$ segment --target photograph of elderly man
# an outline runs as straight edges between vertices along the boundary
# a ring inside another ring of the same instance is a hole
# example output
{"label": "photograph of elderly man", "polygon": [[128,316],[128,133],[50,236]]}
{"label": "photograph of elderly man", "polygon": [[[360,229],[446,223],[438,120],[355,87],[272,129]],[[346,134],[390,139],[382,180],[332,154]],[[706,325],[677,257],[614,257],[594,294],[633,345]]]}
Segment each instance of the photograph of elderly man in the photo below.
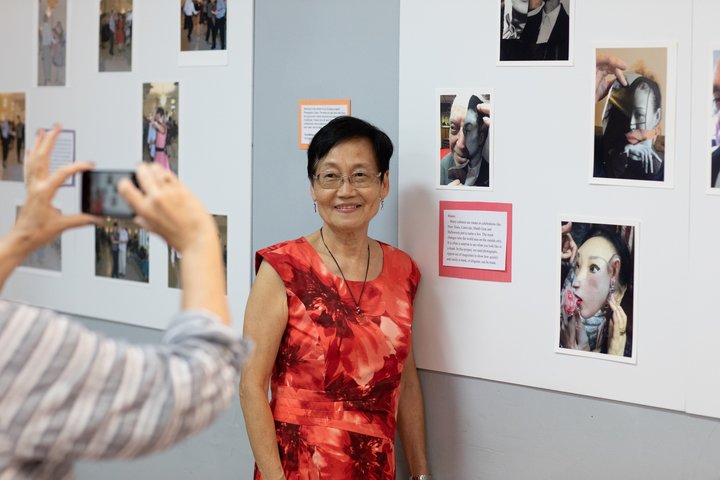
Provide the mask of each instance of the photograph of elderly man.
{"label": "photograph of elderly man", "polygon": [[712,96],[711,137],[710,141],[711,149],[711,171],[710,186],[713,188],[720,188],[720,93],[720,50],[714,50],[712,56],[713,65],[712,76]]}
{"label": "photograph of elderly man", "polygon": [[491,171],[492,167],[491,130],[490,114],[491,110],[491,94],[487,92],[475,94],[468,91],[439,95],[440,109],[440,186],[490,187]]}
{"label": "photograph of elderly man", "polygon": [[500,61],[518,61],[522,62],[533,61],[566,61],[570,60],[571,0],[499,0],[501,21],[500,36]]}
{"label": "photograph of elderly man", "polygon": [[667,48],[621,48],[603,49],[596,50],[595,105],[595,147],[593,167],[593,177],[598,178],[663,182],[665,178],[666,165],[665,136],[665,112],[667,76]]}

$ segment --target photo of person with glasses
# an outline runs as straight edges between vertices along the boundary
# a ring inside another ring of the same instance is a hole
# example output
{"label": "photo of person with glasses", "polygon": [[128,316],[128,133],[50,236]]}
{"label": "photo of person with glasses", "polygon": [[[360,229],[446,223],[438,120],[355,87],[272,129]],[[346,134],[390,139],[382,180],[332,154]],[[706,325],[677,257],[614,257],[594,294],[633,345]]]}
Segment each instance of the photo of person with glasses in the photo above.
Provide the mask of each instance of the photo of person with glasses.
{"label": "photo of person with glasses", "polygon": [[[378,214],[390,189],[389,162],[394,148],[388,136],[373,125],[357,118],[342,116],[331,121],[315,134],[307,152],[307,171],[313,205],[323,226],[309,235],[270,246],[256,253],[257,276],[248,298],[243,331],[256,342],[256,353],[247,365],[241,379],[240,398],[249,438],[256,460],[255,478],[360,478],[370,480],[395,480],[396,472],[394,443],[397,428],[412,475],[429,479],[425,442],[423,399],[412,350],[413,302],[421,275],[414,261],[403,251],[368,237],[369,222]],[[273,397],[268,401],[269,387]]]}

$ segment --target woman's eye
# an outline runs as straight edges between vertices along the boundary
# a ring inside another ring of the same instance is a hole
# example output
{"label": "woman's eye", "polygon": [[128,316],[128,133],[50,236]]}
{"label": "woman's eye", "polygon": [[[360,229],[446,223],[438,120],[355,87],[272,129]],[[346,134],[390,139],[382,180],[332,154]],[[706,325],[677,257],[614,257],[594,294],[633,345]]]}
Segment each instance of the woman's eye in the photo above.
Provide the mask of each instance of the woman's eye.
{"label": "woman's eye", "polygon": [[596,273],[600,271],[600,267],[595,264],[591,264],[589,269],[591,273]]}
{"label": "woman's eye", "polygon": [[356,172],[352,174],[353,178],[357,180],[362,180],[368,178],[368,175],[364,172]]}
{"label": "woman's eye", "polygon": [[322,178],[328,180],[333,180],[339,177],[339,175],[335,173],[325,173],[321,175]]}

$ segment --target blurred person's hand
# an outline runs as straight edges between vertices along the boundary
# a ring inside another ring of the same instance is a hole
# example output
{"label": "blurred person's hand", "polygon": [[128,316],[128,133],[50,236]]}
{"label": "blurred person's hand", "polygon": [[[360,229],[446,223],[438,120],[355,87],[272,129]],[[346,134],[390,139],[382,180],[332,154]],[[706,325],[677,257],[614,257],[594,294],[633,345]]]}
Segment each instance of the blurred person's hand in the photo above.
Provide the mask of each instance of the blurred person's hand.
{"label": "blurred person's hand", "polygon": [[65,215],[51,204],[58,190],[73,174],[93,169],[93,164],[86,162],[79,162],[63,166],[51,175],[49,171],[50,156],[61,129],[58,124],[50,131],[39,130],[35,142],[28,154],[24,167],[24,173],[26,188],[26,198],[11,234],[19,236],[28,254],[51,241],[64,231],[73,228],[99,222],[99,218],[88,214]]}
{"label": "blurred person's hand", "polygon": [[144,163],[137,166],[136,177],[140,189],[136,188],[128,178],[122,179],[118,185],[118,191],[128,202],[137,214],[135,220],[142,228],[156,233],[163,237],[171,246],[182,253],[195,244],[202,242],[210,238],[217,243],[217,228],[211,216],[196,196],[185,187],[172,172],[155,163]]}

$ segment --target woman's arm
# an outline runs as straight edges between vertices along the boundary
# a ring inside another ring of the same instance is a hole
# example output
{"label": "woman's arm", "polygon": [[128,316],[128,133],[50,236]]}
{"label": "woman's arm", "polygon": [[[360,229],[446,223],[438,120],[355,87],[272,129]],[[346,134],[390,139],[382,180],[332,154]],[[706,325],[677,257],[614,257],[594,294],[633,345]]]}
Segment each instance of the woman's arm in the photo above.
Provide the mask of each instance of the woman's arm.
{"label": "woman's arm", "polygon": [[414,360],[412,348],[404,367],[401,380],[398,416],[398,427],[400,438],[407,460],[412,475],[429,474],[426,451],[424,409],[422,391]]}
{"label": "woman's arm", "polygon": [[268,401],[268,388],[273,367],[275,363],[280,343],[287,325],[288,311],[286,290],[282,280],[269,263],[263,262],[260,267],[246,306],[243,335],[253,340],[256,345],[255,354],[246,366],[241,375],[240,388],[240,401],[244,416],[248,435],[255,460],[264,480],[284,480],[285,478],[280,460],[274,420]]}

